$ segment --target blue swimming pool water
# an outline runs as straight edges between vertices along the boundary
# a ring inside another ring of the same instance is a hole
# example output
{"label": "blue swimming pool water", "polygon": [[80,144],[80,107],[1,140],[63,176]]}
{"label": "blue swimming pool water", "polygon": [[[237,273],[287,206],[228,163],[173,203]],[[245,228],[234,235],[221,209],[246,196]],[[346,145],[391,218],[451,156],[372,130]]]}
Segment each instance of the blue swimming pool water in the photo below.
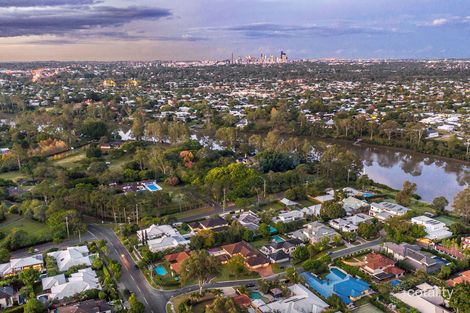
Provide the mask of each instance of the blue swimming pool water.
{"label": "blue swimming pool water", "polygon": [[375,195],[371,193],[370,193],[363,193],[363,196],[366,197],[371,197]]}
{"label": "blue swimming pool water", "polygon": [[390,281],[390,285],[395,286],[399,285],[401,281],[399,279],[395,279]]}
{"label": "blue swimming pool water", "polygon": [[262,299],[262,295],[258,292],[251,292],[249,297],[253,300],[260,299]]}
{"label": "blue swimming pool water", "polygon": [[154,183],[148,183],[144,185],[147,186],[145,187],[151,191],[157,191],[162,189],[158,184]]}
{"label": "blue swimming pool water", "polygon": [[281,243],[285,241],[283,238],[278,235],[274,235],[276,236],[272,236],[272,239],[277,243]]}
{"label": "blue swimming pool water", "polygon": [[270,234],[274,234],[277,233],[277,229],[272,226],[269,226],[269,228]]}
{"label": "blue swimming pool water", "polygon": [[353,277],[336,268],[332,268],[329,273],[322,281],[310,272],[305,272],[301,274],[309,286],[314,289],[323,296],[327,298],[335,294],[346,304],[353,302],[349,297],[356,298],[364,294],[364,292],[370,289],[370,287],[368,283],[362,280]]}
{"label": "blue swimming pool water", "polygon": [[436,261],[444,265],[448,265],[450,263],[447,260],[438,256],[433,256],[432,258]]}
{"label": "blue swimming pool water", "polygon": [[155,267],[155,271],[159,276],[163,276],[167,275],[167,272],[164,266],[160,264],[159,265]]}

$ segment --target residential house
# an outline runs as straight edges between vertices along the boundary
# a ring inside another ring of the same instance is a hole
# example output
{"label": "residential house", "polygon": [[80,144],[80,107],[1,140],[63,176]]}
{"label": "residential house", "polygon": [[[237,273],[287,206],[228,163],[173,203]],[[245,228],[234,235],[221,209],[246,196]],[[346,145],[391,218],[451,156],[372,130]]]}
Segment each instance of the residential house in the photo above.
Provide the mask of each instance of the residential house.
{"label": "residential house", "polygon": [[411,292],[407,290],[397,293],[393,293],[392,295],[397,298],[401,301],[410,306],[421,312],[428,313],[426,312],[439,313],[450,313],[451,311],[445,308],[446,301],[441,294],[441,289],[436,286],[432,286],[426,283],[416,286],[416,292]]}
{"label": "residential house", "polygon": [[69,270],[71,267],[79,265],[91,266],[91,262],[87,246],[76,246],[74,247],[69,247],[65,250],[61,250],[48,253],[47,255],[51,257],[56,261],[59,272],[63,272]]}
{"label": "residential house", "polygon": [[292,201],[286,198],[284,198],[280,200],[281,203],[288,207],[292,206],[296,206],[300,204],[294,201]]}
{"label": "residential house", "polygon": [[0,264],[0,277],[4,277],[13,276],[26,269],[32,268],[40,272],[44,272],[44,264],[43,257],[40,253],[36,255],[30,256],[24,258],[12,259],[8,263]]}
{"label": "residential house", "polygon": [[314,216],[316,217],[320,216],[321,208],[321,204],[318,204],[302,208],[301,211],[303,213],[304,217]]}
{"label": "residential house", "polygon": [[289,261],[291,253],[299,246],[304,244],[301,240],[294,238],[295,239],[284,240],[286,241],[278,242],[275,241],[267,245],[264,246],[259,250],[270,259],[272,263],[280,263]]}
{"label": "residential house", "polygon": [[179,274],[181,270],[181,266],[184,260],[186,260],[190,255],[188,252],[184,251],[183,252],[179,252],[163,256],[170,264],[170,268],[177,274]]}
{"label": "residential house", "polygon": [[462,283],[466,283],[470,284],[470,270],[468,270],[458,274],[458,276],[451,279],[447,280],[447,285],[451,287],[455,287],[457,285]]}
{"label": "residential house", "polygon": [[137,235],[140,242],[142,242],[145,238],[145,240],[149,240],[162,237],[165,236],[169,237],[177,235],[180,235],[180,233],[170,225],[154,225],[154,224],[148,227],[148,228],[137,231]]}
{"label": "residential house", "polygon": [[188,246],[190,242],[189,240],[184,237],[180,235],[174,235],[176,236],[166,237],[166,236],[146,241],[150,251],[155,253],[156,252],[163,251],[169,249],[175,248],[179,246]]}
{"label": "residential house", "polygon": [[244,241],[241,242],[225,245],[220,248],[231,257],[238,255],[242,256],[245,262],[245,266],[251,270],[255,270],[264,267],[269,266],[270,262],[267,258],[262,255],[254,248],[250,245]]}
{"label": "residential house", "polygon": [[420,250],[420,247],[404,243],[400,244],[390,243],[392,242],[386,242],[383,246],[383,250],[387,253],[391,254],[395,260],[404,261],[407,265],[415,270],[421,269],[428,273],[433,273],[439,271],[442,266],[442,263],[437,261]]}
{"label": "residential house", "polygon": [[0,310],[4,310],[5,309],[13,306],[15,302],[16,298],[16,294],[14,288],[10,286],[3,286],[5,287],[0,287]]}
{"label": "residential house", "polygon": [[55,309],[50,311],[50,313],[110,313],[113,311],[113,307],[104,300],[99,300],[91,299],[77,303],[59,307]]}
{"label": "residential house", "polygon": [[329,221],[329,225],[333,228],[339,230],[343,232],[357,232],[359,223],[368,222],[374,218],[370,216],[365,214],[359,213],[358,214],[351,216],[343,218],[334,219]]}
{"label": "residential house", "polygon": [[246,212],[244,212],[239,216],[237,220],[242,226],[255,232],[258,228],[261,220],[254,212],[250,211]]}
{"label": "residential house", "polygon": [[339,234],[331,228],[317,221],[315,221],[305,225],[303,229],[295,231],[296,232],[291,233],[291,237],[299,239],[303,241],[308,241],[312,243],[321,242],[322,238],[327,238],[331,241],[337,236],[339,236]]}
{"label": "residential house", "polygon": [[373,202],[370,206],[369,215],[376,217],[378,219],[383,221],[391,217],[396,216],[402,216],[407,213],[410,209],[406,207],[402,206],[398,204],[384,201],[384,202],[377,203]]}
{"label": "residential house", "polygon": [[361,267],[361,269],[379,281],[391,278],[397,278],[403,276],[405,271],[395,266],[395,261],[385,256],[378,253],[370,253],[364,257],[364,263]]}
{"label": "residential house", "polygon": [[334,200],[334,194],[325,194],[327,195],[323,195],[315,197],[314,196],[314,200],[319,201],[317,202],[322,203],[332,201]]}
{"label": "residential house", "polygon": [[441,240],[452,236],[452,231],[451,233],[445,223],[436,220],[426,216],[422,215],[422,216],[413,217],[410,221],[414,224],[421,225],[425,227],[426,234],[426,238],[433,240]]}
{"label": "residential house", "polygon": [[288,223],[301,220],[304,218],[304,215],[302,211],[298,210],[294,210],[290,211],[286,211],[282,212],[272,219],[275,223],[277,222]]}
{"label": "residential house", "polygon": [[296,284],[289,287],[290,295],[286,298],[271,302],[267,304],[263,302],[258,302],[257,308],[257,312],[268,312],[291,313],[303,313],[307,312],[312,313],[318,313],[323,311],[330,306],[320,298],[313,293],[307,288],[300,284]]}
{"label": "residential house", "polygon": [[[61,300],[65,298],[74,296],[82,292],[93,289],[101,289],[98,278],[96,272],[89,268],[79,270],[78,272],[72,274],[64,284],[62,279],[58,279],[56,284],[50,287],[50,291],[47,295],[49,299],[55,300]],[[40,299],[43,295],[38,296]]]}
{"label": "residential house", "polygon": [[197,222],[196,222],[189,224],[189,226],[193,232],[197,232],[203,230],[210,230],[216,232],[222,231],[228,228],[228,222],[224,219],[221,217],[217,216],[215,217],[210,218]]}
{"label": "residential house", "polygon": [[246,310],[251,306],[251,298],[244,294],[240,294],[232,298],[233,300],[241,309]]}
{"label": "residential house", "polygon": [[370,207],[368,203],[364,201],[351,196],[350,196],[342,200],[342,205],[347,214],[353,214],[361,211]]}
{"label": "residential house", "polygon": [[446,247],[442,245],[438,244],[434,246],[434,249],[439,252],[447,255],[455,259],[459,259],[458,260],[465,258],[465,255],[461,252],[459,248],[454,246],[455,247]]}
{"label": "residential house", "polygon": [[470,236],[466,237],[463,237],[461,241],[462,245],[464,249],[470,250]]}
{"label": "residential house", "polygon": [[59,274],[54,276],[43,278],[41,281],[43,292],[48,293],[50,293],[52,288],[53,287],[59,285],[65,284],[67,282],[64,274]]}

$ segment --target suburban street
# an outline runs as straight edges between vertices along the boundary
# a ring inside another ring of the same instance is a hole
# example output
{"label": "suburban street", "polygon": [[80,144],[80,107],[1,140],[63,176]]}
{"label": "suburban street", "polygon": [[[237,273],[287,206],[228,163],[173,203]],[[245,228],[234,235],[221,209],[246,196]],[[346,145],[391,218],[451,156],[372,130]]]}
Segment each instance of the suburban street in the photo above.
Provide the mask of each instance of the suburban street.
{"label": "suburban street", "polygon": [[136,294],[139,299],[146,307],[146,312],[158,313],[162,313],[166,312],[165,306],[171,295],[167,295],[166,293],[155,289],[149,285],[141,271],[135,267],[135,263],[126,248],[122,244],[111,228],[105,226],[89,225],[89,232],[97,238],[106,240],[109,248],[109,257],[120,261],[122,265],[122,271],[121,282],[127,290]]}
{"label": "suburban street", "polygon": [[359,252],[359,251],[372,248],[377,247],[383,242],[383,238],[380,238],[375,240],[371,241],[352,247],[336,251],[331,253],[330,256],[333,260],[344,256],[352,253]]}
{"label": "suburban street", "polygon": [[[107,245],[109,249],[109,257],[120,261],[123,266],[122,271],[121,282],[125,288],[137,295],[139,299],[146,307],[146,312],[159,313],[166,313],[166,304],[170,298],[185,293],[198,290],[198,286],[194,285],[175,290],[159,290],[153,287],[149,284],[140,270],[136,268],[135,263],[127,250],[122,244],[114,232],[110,227],[98,225],[89,225],[88,230],[91,235],[96,239],[103,239],[107,241]],[[206,284],[203,288],[218,288],[239,286],[245,284],[255,284],[258,279],[246,280],[222,282],[210,283]],[[274,275],[267,279],[274,279],[279,275]]]}

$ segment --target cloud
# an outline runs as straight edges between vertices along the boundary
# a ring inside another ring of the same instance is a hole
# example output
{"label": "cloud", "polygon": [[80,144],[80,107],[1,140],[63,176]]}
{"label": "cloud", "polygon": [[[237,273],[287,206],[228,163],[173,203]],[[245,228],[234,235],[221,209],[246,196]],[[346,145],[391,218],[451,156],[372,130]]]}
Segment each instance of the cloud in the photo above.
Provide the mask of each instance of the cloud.
{"label": "cloud", "polygon": [[72,39],[67,36],[61,36],[37,38],[30,39],[22,42],[23,44],[44,45],[62,45],[85,44],[93,42],[97,40],[106,40],[108,39],[128,41],[161,41],[184,42],[196,42],[209,40],[207,37],[198,37],[186,34],[180,35],[167,35],[163,36],[157,35],[150,35],[138,33],[134,33],[114,31],[98,31],[100,32],[86,33],[87,34],[79,33],[74,34],[73,39]]}
{"label": "cloud", "polygon": [[234,32],[239,33],[248,38],[288,38],[292,37],[296,38],[303,37],[319,36],[326,37],[359,34],[375,34],[387,32],[385,29],[379,27],[361,26],[344,23],[345,24],[327,25],[285,25],[270,23],[256,23],[254,24],[250,24],[233,26],[205,28],[200,30],[213,31],[217,31]]}
{"label": "cloud", "polygon": [[130,22],[138,20],[156,20],[172,16],[171,10],[161,8],[139,7],[134,6],[126,7],[96,6],[90,6],[85,9],[77,7],[53,7],[28,9],[6,10],[0,10],[0,37],[12,37],[34,35],[62,35],[77,31],[109,27],[121,26]]}
{"label": "cloud", "polygon": [[429,22],[430,21],[421,24],[420,26],[431,27],[453,27],[451,26],[459,27],[470,26],[470,16],[449,16],[447,17],[442,17],[436,18]]}
{"label": "cloud", "polygon": [[101,2],[96,0],[0,0],[0,7],[18,8],[29,7],[57,6],[65,6],[70,5],[75,6],[79,6],[95,4]]}
{"label": "cloud", "polygon": [[430,23],[434,26],[439,26],[444,25],[448,23],[448,19],[444,18],[437,18],[439,19],[435,19]]}

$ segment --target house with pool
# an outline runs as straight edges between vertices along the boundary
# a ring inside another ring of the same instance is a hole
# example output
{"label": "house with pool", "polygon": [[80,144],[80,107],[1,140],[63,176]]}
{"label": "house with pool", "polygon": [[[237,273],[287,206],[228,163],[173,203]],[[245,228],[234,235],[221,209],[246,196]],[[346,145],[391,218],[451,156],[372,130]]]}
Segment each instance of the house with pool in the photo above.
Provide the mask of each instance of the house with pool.
{"label": "house with pool", "polygon": [[374,292],[369,284],[364,280],[352,276],[337,267],[332,267],[326,277],[322,279],[315,275],[309,272],[304,272],[300,275],[305,279],[306,284],[321,295],[326,298],[336,295],[347,305],[348,305],[358,300],[363,297],[371,294]]}
{"label": "house with pool", "polygon": [[113,187],[124,193],[135,192],[144,192],[142,191],[155,192],[163,189],[162,188],[162,187],[155,182],[157,181],[140,181],[138,182],[132,182],[119,185],[115,184],[114,185],[112,184]]}

